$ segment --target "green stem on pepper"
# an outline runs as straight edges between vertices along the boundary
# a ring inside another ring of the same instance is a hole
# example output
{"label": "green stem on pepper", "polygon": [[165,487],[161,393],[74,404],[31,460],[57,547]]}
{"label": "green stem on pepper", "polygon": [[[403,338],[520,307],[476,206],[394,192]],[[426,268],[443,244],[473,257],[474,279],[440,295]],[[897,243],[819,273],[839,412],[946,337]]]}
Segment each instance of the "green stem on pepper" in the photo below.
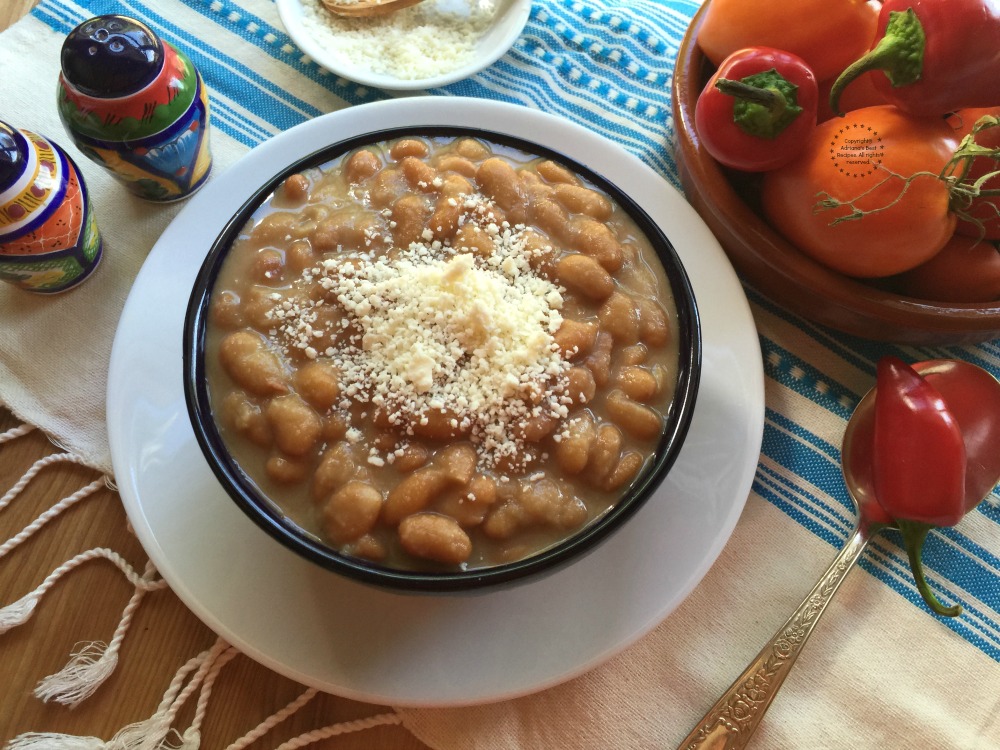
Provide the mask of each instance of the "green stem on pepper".
{"label": "green stem on pepper", "polygon": [[761,138],[774,139],[786,129],[804,109],[798,105],[796,95],[797,87],[773,68],[738,80],[718,78],[714,86],[721,92],[734,98],[733,111],[733,122],[744,132]]}
{"label": "green stem on pepper", "polygon": [[853,80],[872,70],[883,70],[894,88],[909,85],[920,79],[923,67],[923,58],[926,42],[923,26],[911,7],[904,11],[890,11],[884,36],[869,52],[846,68],[836,80],[830,90],[829,101],[832,111],[839,115],[844,114],[839,107],[839,100],[843,91]]}
{"label": "green stem on pepper", "polygon": [[922,558],[922,548],[928,533],[934,526],[930,524],[901,519],[897,519],[896,523],[901,533],[917,588],[928,607],[938,615],[949,617],[958,616],[962,611],[962,606],[957,604],[949,607],[941,603],[931,591],[923,571]]}

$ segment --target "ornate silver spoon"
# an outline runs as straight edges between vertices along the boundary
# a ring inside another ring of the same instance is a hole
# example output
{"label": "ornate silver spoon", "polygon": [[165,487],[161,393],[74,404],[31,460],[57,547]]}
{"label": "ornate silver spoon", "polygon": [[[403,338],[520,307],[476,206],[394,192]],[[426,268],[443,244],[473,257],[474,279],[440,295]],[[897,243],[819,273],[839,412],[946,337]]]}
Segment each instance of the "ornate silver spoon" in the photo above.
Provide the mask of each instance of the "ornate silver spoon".
{"label": "ornate silver spoon", "polygon": [[[804,600],[744,671],[725,692],[681,743],[678,750],[737,750],[747,745],[829,602],[874,535],[893,523],[875,499],[871,469],[871,449],[873,440],[875,392],[874,387],[861,400],[847,425],[842,446],[842,462],[845,484],[859,515],[856,528],[830,566]],[[975,502],[965,504],[970,507],[987,496],[1000,480],[1000,451],[995,449],[1000,442],[1000,383],[982,368],[958,360],[933,360],[912,366],[942,394],[962,428],[968,462],[966,477],[966,496]]]}

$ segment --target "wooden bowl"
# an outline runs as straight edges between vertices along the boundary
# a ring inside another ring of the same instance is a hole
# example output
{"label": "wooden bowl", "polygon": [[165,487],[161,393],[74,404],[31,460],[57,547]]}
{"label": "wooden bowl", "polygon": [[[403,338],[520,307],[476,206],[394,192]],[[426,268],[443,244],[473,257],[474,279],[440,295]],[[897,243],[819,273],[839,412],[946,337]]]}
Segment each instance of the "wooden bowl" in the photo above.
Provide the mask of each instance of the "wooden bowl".
{"label": "wooden bowl", "polygon": [[771,228],[754,206],[757,179],[722,168],[704,149],[694,128],[695,103],[713,67],[695,43],[709,3],[705,3],[694,17],[678,53],[672,89],[678,171],[688,200],[717,237],[738,273],[756,289],[789,310],[809,320],[864,338],[915,344],[950,344],[976,342],[1000,337],[1000,302],[978,303],[944,303],[908,297],[844,276],[813,261]]}

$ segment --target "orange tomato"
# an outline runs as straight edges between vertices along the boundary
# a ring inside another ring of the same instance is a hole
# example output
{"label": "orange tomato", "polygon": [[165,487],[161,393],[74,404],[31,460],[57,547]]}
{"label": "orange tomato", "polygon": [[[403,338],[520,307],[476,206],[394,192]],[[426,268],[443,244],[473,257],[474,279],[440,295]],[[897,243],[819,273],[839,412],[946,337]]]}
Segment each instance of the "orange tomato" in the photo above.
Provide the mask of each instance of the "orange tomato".
{"label": "orange tomato", "polygon": [[955,234],[938,253],[926,262],[898,277],[898,289],[906,295],[922,299],[944,302],[974,303],[1000,300],[1000,250],[996,243],[983,239]]}
{"label": "orange tomato", "polygon": [[[762,186],[762,207],[769,222],[794,245],[820,263],[849,276],[872,278],[893,275],[913,268],[936,254],[953,234],[956,218],[949,210],[949,186],[938,177],[957,144],[953,130],[943,119],[910,117],[890,105],[863,108],[818,125],[804,149],[786,166],[765,174]],[[835,207],[819,210],[826,199],[833,199]]]}
{"label": "orange tomato", "polygon": [[853,61],[868,51],[877,27],[879,6],[865,0],[795,0],[791,3],[774,0],[708,0],[708,5],[697,38],[698,45],[716,67],[730,54],[745,47],[766,46],[781,49],[799,56],[809,65],[818,81],[836,77]]}

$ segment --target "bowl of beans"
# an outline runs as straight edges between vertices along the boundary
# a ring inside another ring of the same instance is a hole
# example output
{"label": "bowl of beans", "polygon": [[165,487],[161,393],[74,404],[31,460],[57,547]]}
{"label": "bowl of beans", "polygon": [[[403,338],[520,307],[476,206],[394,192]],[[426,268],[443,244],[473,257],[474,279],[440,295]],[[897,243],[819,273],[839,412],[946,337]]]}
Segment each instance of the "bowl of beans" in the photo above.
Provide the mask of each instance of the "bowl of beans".
{"label": "bowl of beans", "polygon": [[696,303],[687,275],[667,236],[624,190],[571,159],[512,135],[465,127],[420,127],[369,132],[322,148],[282,169],[254,192],[215,240],[198,274],[188,305],[184,334],[184,390],[195,436],[215,476],[235,503],[268,534],[307,559],[359,582],[406,591],[465,591],[519,582],[562,567],[590,551],[637,512],[665,477],[681,449],[694,408],[701,366],[701,338]]}

